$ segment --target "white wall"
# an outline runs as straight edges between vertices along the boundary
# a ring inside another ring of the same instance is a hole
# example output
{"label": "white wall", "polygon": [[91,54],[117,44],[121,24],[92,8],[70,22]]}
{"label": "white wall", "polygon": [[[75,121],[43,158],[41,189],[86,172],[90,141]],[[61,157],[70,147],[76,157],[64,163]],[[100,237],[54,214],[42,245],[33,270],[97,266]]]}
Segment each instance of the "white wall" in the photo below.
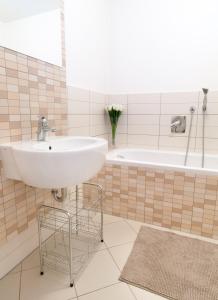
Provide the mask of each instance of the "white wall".
{"label": "white wall", "polygon": [[37,15],[25,18],[10,22],[3,22],[3,28],[0,23],[0,26],[4,31],[3,39],[0,34],[0,45],[31,56],[56,65],[62,65],[62,61],[61,32],[61,25],[60,10],[59,9]]}
{"label": "white wall", "polygon": [[66,24],[67,71],[68,83],[75,86],[114,94],[123,93],[133,93],[200,90],[204,86],[214,90],[218,88],[218,41],[217,37],[218,31],[218,22],[217,18],[218,0],[90,0],[65,0]]}
{"label": "white wall", "polygon": [[6,40],[5,39],[5,30],[4,23],[0,21],[0,36],[2,41]]}
{"label": "white wall", "polygon": [[198,90],[204,86],[214,89],[218,89],[218,38],[218,21],[217,17],[218,5],[218,0],[115,0],[108,0],[111,5],[111,20],[110,29],[113,33],[111,64],[110,83],[109,90],[113,93],[127,93],[161,91],[187,91]]}
{"label": "white wall", "polygon": [[67,75],[67,84],[69,85],[91,90],[95,90],[99,92],[104,92],[105,90],[107,66],[106,66],[108,58],[107,57],[107,44],[108,26],[107,28],[106,0],[65,0],[65,21],[66,43]]}
{"label": "white wall", "polygon": [[60,7],[60,0],[36,0],[38,1],[21,0],[17,1],[13,0],[0,0],[0,20],[3,22],[8,22],[27,17],[43,13],[49,11],[57,9]]}

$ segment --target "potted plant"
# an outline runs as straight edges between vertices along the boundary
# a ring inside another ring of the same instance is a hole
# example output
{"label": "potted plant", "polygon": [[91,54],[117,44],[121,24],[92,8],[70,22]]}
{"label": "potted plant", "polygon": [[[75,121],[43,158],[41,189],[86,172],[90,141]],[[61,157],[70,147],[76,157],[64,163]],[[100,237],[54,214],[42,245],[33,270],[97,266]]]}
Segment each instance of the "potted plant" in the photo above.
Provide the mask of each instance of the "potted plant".
{"label": "potted plant", "polygon": [[112,132],[112,145],[115,146],[116,131],[118,123],[118,121],[123,111],[123,106],[119,104],[113,104],[106,106],[106,112],[108,113],[110,120]]}

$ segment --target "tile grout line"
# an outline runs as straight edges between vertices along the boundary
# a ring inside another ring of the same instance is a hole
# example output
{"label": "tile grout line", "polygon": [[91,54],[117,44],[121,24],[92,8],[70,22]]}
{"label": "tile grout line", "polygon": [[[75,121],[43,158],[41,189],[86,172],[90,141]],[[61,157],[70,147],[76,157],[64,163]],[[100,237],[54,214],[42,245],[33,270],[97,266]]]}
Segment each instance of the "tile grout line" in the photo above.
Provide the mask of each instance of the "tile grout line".
{"label": "tile grout line", "polygon": [[125,245],[127,245],[134,242],[135,241],[131,241],[127,242],[124,243],[120,244],[119,244],[109,247],[108,247],[102,250],[110,249],[118,247]]}
{"label": "tile grout line", "polygon": [[[122,271],[120,268],[116,262],[116,261],[113,256],[110,250],[110,248],[106,249],[108,250],[109,254],[111,257],[113,261],[117,267],[120,272],[120,276]],[[135,299],[136,300],[137,300],[137,298],[131,289],[128,284],[126,284],[130,292],[133,296]],[[122,283],[121,280],[120,283]]]}
{"label": "tile grout line", "polygon": [[[108,255],[109,254],[113,261],[116,266],[120,272],[122,272],[121,271],[115,260],[110,251],[111,248],[113,248],[128,244],[133,242],[128,242],[117,245],[116,245],[109,247],[105,241],[104,242],[104,243],[106,247],[107,248],[99,250],[95,253],[97,253],[101,251],[107,251]],[[118,282],[111,285],[100,288],[96,290],[94,290],[88,293],[82,294],[78,296],[78,294],[76,288],[76,284],[75,282],[75,287],[77,298],[78,299],[83,296],[86,295],[88,295],[92,293],[106,288],[117,284],[121,284],[123,282],[119,282],[118,280]],[[104,224],[104,226],[116,223],[123,222],[128,223],[122,218],[123,219],[119,221],[115,221],[107,224]],[[134,297],[137,300],[137,299],[133,292],[129,287],[128,285],[127,285],[131,293]],[[132,229],[130,225],[128,224],[130,227]]]}
{"label": "tile grout line", "polygon": [[107,285],[101,288],[96,289],[86,293],[79,295],[78,298],[79,300],[79,298],[84,296],[87,295],[97,292],[101,290],[103,290],[109,287],[116,285],[121,284],[121,282],[117,282],[109,285]]}
{"label": "tile grout line", "polygon": [[[131,228],[134,232],[138,235],[139,232],[128,222],[128,220],[133,221],[135,220],[127,219],[125,220],[124,220]],[[139,223],[140,223],[142,227],[144,223],[138,222]],[[136,222],[138,221],[134,221]],[[146,224],[147,223],[145,223],[145,224]]]}
{"label": "tile grout line", "polygon": [[161,124],[160,125],[161,121],[162,109],[162,95],[160,92],[160,110],[158,123],[159,127],[158,125],[159,128],[158,133],[158,142],[157,149],[160,150],[160,132],[161,134],[160,130]]}

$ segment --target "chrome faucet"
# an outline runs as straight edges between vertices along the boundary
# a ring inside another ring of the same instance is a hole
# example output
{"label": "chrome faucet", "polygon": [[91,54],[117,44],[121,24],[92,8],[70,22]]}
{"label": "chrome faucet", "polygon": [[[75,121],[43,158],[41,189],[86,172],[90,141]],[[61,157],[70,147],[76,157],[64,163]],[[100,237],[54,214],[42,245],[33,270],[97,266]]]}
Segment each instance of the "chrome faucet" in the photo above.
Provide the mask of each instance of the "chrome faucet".
{"label": "chrome faucet", "polygon": [[175,121],[170,124],[171,128],[175,128],[180,125],[181,125],[181,120],[177,120]]}
{"label": "chrome faucet", "polygon": [[186,116],[173,116],[171,119],[171,123],[170,125],[171,129],[171,133],[185,133],[186,127]]}
{"label": "chrome faucet", "polygon": [[48,120],[43,116],[41,118],[40,116],[38,122],[37,139],[39,141],[46,141],[47,134],[49,131],[54,132],[57,130],[53,128],[50,128],[48,124]]}

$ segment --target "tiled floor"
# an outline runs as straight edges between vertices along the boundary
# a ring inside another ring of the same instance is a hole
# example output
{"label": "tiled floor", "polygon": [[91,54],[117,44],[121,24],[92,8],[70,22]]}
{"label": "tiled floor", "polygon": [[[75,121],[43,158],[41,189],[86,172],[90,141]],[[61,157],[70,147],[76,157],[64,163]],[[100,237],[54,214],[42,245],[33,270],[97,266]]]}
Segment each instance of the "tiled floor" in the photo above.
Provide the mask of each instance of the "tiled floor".
{"label": "tiled floor", "polygon": [[2,300],[68,300],[72,299],[85,300],[114,300],[118,299],[131,300],[159,300],[163,298],[149,293],[145,291],[120,282],[119,279],[120,273],[129,255],[141,224],[132,221],[126,220],[112,216],[105,215],[104,220],[104,239],[105,243],[100,247],[98,252],[93,257],[89,264],[76,282],[73,288],[68,288],[69,278],[63,274],[50,271],[46,271],[43,277],[39,275],[39,261],[38,250],[25,259],[24,261],[0,281],[0,295]]}
{"label": "tiled floor", "polygon": [[0,300],[71,300],[71,299],[86,300],[160,300],[164,298],[135,287],[119,282],[120,273],[130,253],[140,227],[145,224],[119,218],[113,216],[105,215],[104,222],[104,245],[101,245],[98,252],[93,256],[89,264],[76,282],[73,288],[69,288],[69,278],[63,274],[51,271],[46,271],[43,277],[39,275],[39,262],[38,251],[36,251],[28,257],[18,266],[0,281]]}

